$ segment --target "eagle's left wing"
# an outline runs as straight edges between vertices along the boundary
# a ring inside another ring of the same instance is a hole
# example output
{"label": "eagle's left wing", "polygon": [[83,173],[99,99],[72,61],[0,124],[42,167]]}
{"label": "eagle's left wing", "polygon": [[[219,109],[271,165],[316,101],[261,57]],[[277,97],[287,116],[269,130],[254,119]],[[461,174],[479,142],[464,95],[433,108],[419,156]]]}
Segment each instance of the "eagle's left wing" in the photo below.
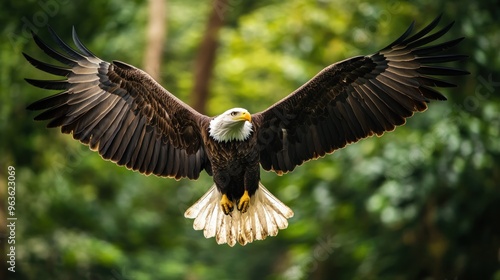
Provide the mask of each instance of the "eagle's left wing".
{"label": "eagle's left wing", "polygon": [[459,60],[467,56],[441,53],[460,42],[461,38],[430,46],[425,45],[438,39],[450,29],[453,23],[432,34],[428,35],[438,24],[440,16],[423,29],[409,38],[413,28],[413,23],[403,35],[387,47],[372,55],[354,57],[329,66],[324,69],[308,82],[291,94],[268,109],[252,116],[258,132],[258,141],[260,148],[260,163],[264,169],[274,171],[279,174],[289,172],[306,161],[323,156],[358,140],[375,134],[379,136],[385,132],[394,130],[396,126],[404,124],[406,119],[416,112],[426,110],[429,100],[447,100],[432,87],[453,87],[451,83],[434,78],[429,75],[451,76],[468,74],[468,72],[441,66],[435,66],[434,64]]}

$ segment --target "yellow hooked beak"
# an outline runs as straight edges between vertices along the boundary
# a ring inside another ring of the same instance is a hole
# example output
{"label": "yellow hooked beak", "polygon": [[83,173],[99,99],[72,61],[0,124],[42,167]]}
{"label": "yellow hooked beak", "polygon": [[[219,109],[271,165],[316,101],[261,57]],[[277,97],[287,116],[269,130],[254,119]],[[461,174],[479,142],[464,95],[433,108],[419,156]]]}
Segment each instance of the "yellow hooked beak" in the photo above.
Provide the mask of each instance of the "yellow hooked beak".
{"label": "yellow hooked beak", "polygon": [[251,122],[251,114],[247,112],[242,112],[242,113],[234,117],[233,119],[239,121],[246,121]]}

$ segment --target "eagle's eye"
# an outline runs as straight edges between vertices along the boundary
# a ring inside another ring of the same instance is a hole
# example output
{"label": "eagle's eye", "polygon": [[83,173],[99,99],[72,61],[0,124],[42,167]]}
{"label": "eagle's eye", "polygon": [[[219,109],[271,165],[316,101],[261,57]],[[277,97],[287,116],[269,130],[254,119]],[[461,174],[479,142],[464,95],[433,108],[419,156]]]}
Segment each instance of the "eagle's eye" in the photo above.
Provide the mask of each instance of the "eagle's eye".
{"label": "eagle's eye", "polygon": [[232,115],[230,116],[236,116],[237,114],[237,112],[236,111],[232,111],[230,114]]}

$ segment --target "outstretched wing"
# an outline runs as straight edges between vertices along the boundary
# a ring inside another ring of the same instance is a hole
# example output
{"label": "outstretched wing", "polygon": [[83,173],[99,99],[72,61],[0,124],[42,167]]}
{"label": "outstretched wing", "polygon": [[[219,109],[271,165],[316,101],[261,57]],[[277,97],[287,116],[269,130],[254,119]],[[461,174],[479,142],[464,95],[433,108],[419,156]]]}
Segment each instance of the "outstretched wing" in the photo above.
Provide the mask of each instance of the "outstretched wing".
{"label": "outstretched wing", "polygon": [[209,164],[205,154],[199,127],[208,124],[208,117],[200,114],[163,88],[146,73],[132,66],[116,61],[109,63],[100,59],[93,54],[81,43],[73,28],[73,39],[79,53],[66,44],[50,29],[53,38],[64,54],[57,52],[44,43],[37,35],[32,34],[36,44],[47,54],[68,67],[63,67],[51,65],[35,59],[23,53],[27,60],[36,67],[46,72],[68,78],[63,80],[41,80],[25,79],[31,84],[40,88],[63,91],[35,102],[27,107],[31,110],[44,110],[34,120],[50,120],[47,127],[61,127],[62,133],[72,133],[73,137],[99,153],[104,158],[142,173],[177,178],[187,177],[195,180],[203,169],[209,170]]}
{"label": "outstretched wing", "polygon": [[309,81],[294,92],[268,109],[252,116],[258,132],[258,142],[260,146],[260,162],[263,168],[281,174],[292,170],[303,162],[323,156],[356,141],[375,134],[380,136],[386,131],[393,131],[396,126],[404,124],[406,118],[412,116],[414,112],[426,110],[429,100],[447,100],[432,87],[451,87],[456,85],[429,76],[435,75],[448,76],[469,74],[467,72],[433,64],[459,60],[467,56],[441,53],[460,42],[461,38],[430,46],[425,45],[438,39],[450,29],[453,23],[434,33],[429,34],[438,24],[440,16],[423,29],[409,38],[413,28],[413,23],[401,37],[387,47],[372,55],[355,57],[328,66]]}

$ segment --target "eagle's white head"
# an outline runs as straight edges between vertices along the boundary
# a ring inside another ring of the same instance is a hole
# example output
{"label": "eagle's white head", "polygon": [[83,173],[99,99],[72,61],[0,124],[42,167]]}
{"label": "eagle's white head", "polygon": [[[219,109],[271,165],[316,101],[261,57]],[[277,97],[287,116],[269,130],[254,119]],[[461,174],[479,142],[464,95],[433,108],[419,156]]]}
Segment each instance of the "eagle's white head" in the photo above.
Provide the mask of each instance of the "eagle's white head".
{"label": "eagle's white head", "polygon": [[252,131],[251,115],[246,109],[240,108],[233,108],[216,117],[210,122],[209,129],[209,135],[215,140],[219,142],[226,142],[235,140],[238,141],[242,141],[247,140],[250,135]]}

